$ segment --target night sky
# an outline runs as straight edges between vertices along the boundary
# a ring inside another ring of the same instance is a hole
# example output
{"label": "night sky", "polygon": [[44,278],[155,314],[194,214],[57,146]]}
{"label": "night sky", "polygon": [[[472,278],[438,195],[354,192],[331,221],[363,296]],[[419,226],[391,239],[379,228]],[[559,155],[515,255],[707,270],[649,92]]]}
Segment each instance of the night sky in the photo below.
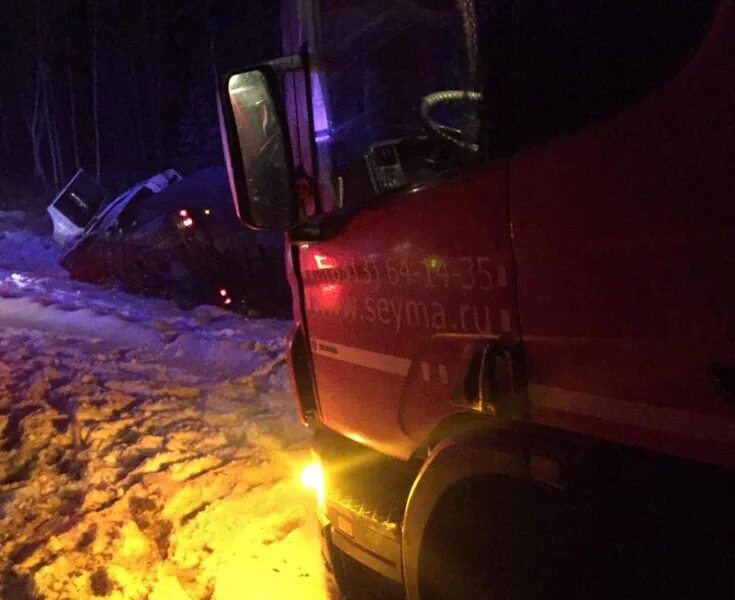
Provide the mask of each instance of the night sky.
{"label": "night sky", "polygon": [[[27,197],[52,194],[59,183],[73,174],[78,164],[93,173],[97,169],[93,103],[94,23],[97,12],[98,117],[100,136],[101,183],[116,189],[171,165],[185,171],[218,161],[213,71],[223,72],[279,55],[278,3],[271,0],[58,0],[2,0],[0,6],[0,204],[12,196]],[[35,168],[31,134],[35,106],[37,147],[44,177]],[[54,170],[50,145],[54,145],[57,164]],[[77,150],[72,133],[75,120]]]}

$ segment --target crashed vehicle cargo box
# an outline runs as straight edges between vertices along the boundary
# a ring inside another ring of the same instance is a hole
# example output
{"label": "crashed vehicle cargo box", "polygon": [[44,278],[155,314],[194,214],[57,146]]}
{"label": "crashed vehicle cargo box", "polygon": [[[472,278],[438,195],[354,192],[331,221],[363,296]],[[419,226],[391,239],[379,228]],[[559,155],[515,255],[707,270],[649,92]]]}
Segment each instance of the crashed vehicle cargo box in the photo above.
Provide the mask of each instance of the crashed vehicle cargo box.
{"label": "crashed vehicle cargo box", "polygon": [[53,238],[56,243],[63,247],[82,234],[84,230],[104,203],[104,192],[90,174],[80,169],[54,199],[47,209],[53,224]]}
{"label": "crashed vehicle cargo box", "polygon": [[202,304],[217,305],[243,314],[286,318],[291,316],[291,300],[285,273],[283,237],[279,234],[252,231],[245,228],[235,216],[225,169],[221,167],[211,167],[190,175],[158,192],[139,193],[113,209],[103,209],[62,260],[62,265],[74,278],[97,283],[115,283],[129,292],[171,298],[185,309]]}
{"label": "crashed vehicle cargo box", "polygon": [[100,221],[113,217],[135,198],[159,192],[169,185],[182,180],[181,175],[173,169],[169,169],[137,184],[109,202],[105,202],[105,192],[92,176],[80,168],[77,172],[52,202],[47,209],[53,223],[53,238],[61,247],[69,247],[83,237],[85,232],[93,230],[98,226]]}

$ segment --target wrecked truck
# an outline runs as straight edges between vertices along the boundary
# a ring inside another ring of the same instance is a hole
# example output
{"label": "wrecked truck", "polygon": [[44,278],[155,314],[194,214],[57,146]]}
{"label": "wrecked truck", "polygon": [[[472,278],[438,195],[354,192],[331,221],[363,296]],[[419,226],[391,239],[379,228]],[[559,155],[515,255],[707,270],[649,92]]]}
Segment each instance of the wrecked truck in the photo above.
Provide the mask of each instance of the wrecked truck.
{"label": "wrecked truck", "polygon": [[47,208],[54,224],[54,239],[67,250],[60,263],[76,279],[99,284],[116,285],[131,293],[156,296],[173,300],[184,309],[207,303],[246,315],[288,318],[291,313],[290,298],[283,260],[283,238],[275,233],[249,231],[235,219],[225,168],[209,167],[185,177],[170,169],[139,183],[109,202],[105,202],[102,190],[88,174],[81,170]]}

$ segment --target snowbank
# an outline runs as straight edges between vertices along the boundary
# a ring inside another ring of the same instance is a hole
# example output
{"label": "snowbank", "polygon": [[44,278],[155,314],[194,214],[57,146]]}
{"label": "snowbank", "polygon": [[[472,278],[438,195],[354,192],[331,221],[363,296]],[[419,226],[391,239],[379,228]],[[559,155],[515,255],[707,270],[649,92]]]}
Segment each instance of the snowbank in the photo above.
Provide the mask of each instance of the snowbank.
{"label": "snowbank", "polygon": [[40,217],[23,211],[0,211],[0,269],[14,269],[24,271],[31,271],[40,276],[55,276],[61,278],[66,278],[66,274],[58,264],[61,257],[61,251],[44,232],[50,233],[50,225],[45,215]]}

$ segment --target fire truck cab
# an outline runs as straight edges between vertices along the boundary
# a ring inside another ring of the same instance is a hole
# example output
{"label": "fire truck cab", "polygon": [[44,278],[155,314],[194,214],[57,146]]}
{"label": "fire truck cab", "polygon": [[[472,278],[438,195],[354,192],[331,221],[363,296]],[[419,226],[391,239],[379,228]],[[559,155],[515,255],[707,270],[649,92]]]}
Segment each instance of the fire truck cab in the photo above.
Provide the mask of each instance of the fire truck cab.
{"label": "fire truck cab", "polygon": [[363,566],[391,581],[411,600],[458,598],[731,598],[735,578],[735,3],[731,0],[400,0],[296,0],[282,4],[285,57],[226,76],[221,92],[223,132],[233,195],[240,217],[253,228],[284,230],[296,322],[289,357],[299,411],[315,434],[315,448],[325,472],[320,505],[327,559],[350,597],[381,597],[353,583]]}

